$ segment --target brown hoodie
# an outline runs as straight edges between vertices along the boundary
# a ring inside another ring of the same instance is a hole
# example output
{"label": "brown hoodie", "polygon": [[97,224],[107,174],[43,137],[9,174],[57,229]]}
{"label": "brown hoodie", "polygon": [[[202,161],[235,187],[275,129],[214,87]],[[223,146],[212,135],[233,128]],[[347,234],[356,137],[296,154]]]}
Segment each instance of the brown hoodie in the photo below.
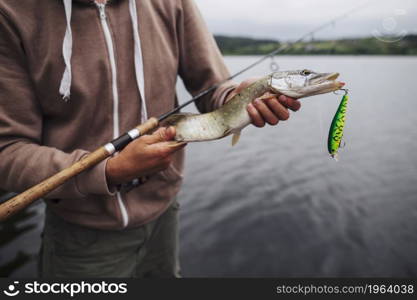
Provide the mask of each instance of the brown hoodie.
{"label": "brown hoodie", "polygon": [[[62,0],[0,0],[0,189],[17,192],[22,191],[77,161],[86,154],[112,139],[115,133],[115,119],[121,134],[137,125],[141,119],[141,98],[136,80],[134,31],[129,13],[129,0],[113,0],[106,6],[105,16],[114,50],[110,49],[98,8],[92,1],[84,0],[73,1],[71,19],[72,43],[70,100],[64,101],[59,91],[65,67],[62,51],[64,35],[67,29],[66,14]],[[188,89],[193,95],[228,77],[228,72],[212,36],[208,32],[196,7],[192,0],[136,0],[137,16],[143,61],[144,91],[148,117],[157,116],[170,110],[176,105],[175,84],[179,74]],[[139,226],[150,221],[163,213],[179,190],[181,183],[184,153],[180,152],[176,156],[172,165],[165,171],[155,174],[145,183],[128,192],[112,193],[107,186],[105,174],[105,161],[75,178],[48,195],[45,202],[57,214],[68,221],[95,228],[110,229]],[[234,87],[228,82],[197,104],[201,113],[212,110],[222,105],[225,95]],[[115,65],[113,70],[110,59],[113,54]],[[115,91],[118,99],[115,107]]]}

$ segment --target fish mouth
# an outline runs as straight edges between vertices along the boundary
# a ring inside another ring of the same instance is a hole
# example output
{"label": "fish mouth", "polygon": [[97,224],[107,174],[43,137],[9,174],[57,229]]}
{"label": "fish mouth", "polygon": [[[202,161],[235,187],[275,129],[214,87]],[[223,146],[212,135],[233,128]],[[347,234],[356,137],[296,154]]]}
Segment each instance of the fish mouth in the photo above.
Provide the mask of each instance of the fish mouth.
{"label": "fish mouth", "polygon": [[334,73],[330,73],[325,75],[325,79],[331,81],[332,81],[336,80],[339,76],[340,74],[336,72]]}
{"label": "fish mouth", "polygon": [[318,74],[318,76],[317,77],[312,79],[311,84],[313,85],[328,84],[332,86],[336,89],[338,89],[342,88],[345,84],[345,83],[340,81],[336,81],[336,79],[341,75],[337,72],[332,72],[334,73],[326,73]]}
{"label": "fish mouth", "polygon": [[340,74],[336,72],[332,73],[319,73],[311,79],[311,84],[319,84],[323,83],[327,81],[334,81],[338,78]]}

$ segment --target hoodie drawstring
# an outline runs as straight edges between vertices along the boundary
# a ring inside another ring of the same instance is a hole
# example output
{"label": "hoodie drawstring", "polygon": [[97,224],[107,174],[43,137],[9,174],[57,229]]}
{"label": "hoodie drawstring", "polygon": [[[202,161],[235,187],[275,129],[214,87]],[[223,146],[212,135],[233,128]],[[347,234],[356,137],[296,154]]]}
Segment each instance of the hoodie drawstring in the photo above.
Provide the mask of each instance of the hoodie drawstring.
{"label": "hoodie drawstring", "polygon": [[71,26],[72,4],[72,0],[63,0],[64,4],[67,25],[64,39],[63,44],[63,56],[65,64],[65,69],[60,85],[59,91],[65,101],[68,101],[70,96],[70,92],[72,76],[71,64],[72,50],[72,35]]}
{"label": "hoodie drawstring", "polygon": [[137,15],[136,0],[129,0],[129,7],[132,25],[133,26],[134,44],[134,58],[135,70],[137,86],[139,90],[141,98],[141,122],[145,122],[148,118],[147,114],[147,110],[145,98],[145,93],[144,84],[145,86],[144,77],[144,70],[142,53],[140,36],[139,35],[138,17]]}
{"label": "hoodie drawstring", "polygon": [[[136,0],[129,0],[129,8],[132,26],[133,28],[134,50],[134,59],[136,82],[141,98],[141,122],[146,121],[148,117],[145,96],[145,90],[143,58],[139,30],[138,17],[137,13]],[[70,93],[72,77],[71,61],[73,41],[71,27],[72,3],[73,0],[63,0],[66,18],[67,26],[64,38],[62,54],[64,59],[65,69],[60,85],[59,92],[65,101],[68,101],[70,97]]]}

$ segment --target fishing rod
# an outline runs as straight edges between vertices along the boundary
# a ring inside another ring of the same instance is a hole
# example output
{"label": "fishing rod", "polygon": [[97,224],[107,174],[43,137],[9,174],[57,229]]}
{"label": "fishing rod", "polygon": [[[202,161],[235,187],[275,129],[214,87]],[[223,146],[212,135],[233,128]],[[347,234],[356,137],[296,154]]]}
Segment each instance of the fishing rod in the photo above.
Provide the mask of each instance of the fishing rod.
{"label": "fishing rod", "polygon": [[234,74],[222,81],[201,92],[189,100],[170,111],[158,117],[153,117],[117,138],[92,152],[74,164],[37,184],[23,192],[0,204],[0,221],[2,222],[17,213],[31,204],[35,201],[43,197],[72,178],[78,175],[84,171],[96,165],[107,158],[120,151],[130,143],[141,136],[149,133],[158,127],[161,122],[173,114],[178,112],[185,107],[213,91],[218,88],[221,84],[233,79],[269,58],[273,58],[277,54],[289,49],[294,45],[302,41],[315,33],[335,24],[339,19],[347,16],[361,9],[371,1],[354,8],[308,32],[294,42],[288,43],[281,46]]}

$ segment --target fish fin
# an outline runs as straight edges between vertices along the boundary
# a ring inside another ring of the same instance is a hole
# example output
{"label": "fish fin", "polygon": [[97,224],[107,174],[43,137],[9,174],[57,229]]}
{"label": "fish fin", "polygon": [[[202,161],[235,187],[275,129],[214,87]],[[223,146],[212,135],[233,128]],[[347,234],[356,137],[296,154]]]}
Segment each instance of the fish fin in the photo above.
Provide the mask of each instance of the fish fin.
{"label": "fish fin", "polygon": [[266,92],[265,94],[260,97],[257,98],[260,99],[264,100],[269,99],[274,97],[278,97],[278,94],[273,93],[269,92]]}
{"label": "fish fin", "polygon": [[235,146],[238,142],[240,138],[241,133],[240,131],[238,132],[233,134],[232,139],[232,146]]}

